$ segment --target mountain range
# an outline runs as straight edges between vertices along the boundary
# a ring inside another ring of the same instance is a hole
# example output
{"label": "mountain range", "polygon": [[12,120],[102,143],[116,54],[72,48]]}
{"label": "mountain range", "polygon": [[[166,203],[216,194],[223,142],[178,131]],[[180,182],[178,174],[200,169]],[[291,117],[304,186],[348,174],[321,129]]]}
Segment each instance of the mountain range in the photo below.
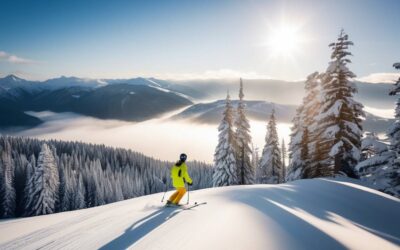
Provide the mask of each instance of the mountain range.
{"label": "mountain range", "polygon": [[[245,101],[246,107],[246,112],[249,119],[268,122],[267,121],[273,109],[275,110],[275,116],[278,122],[285,123],[291,123],[294,116],[295,116],[297,105],[288,105],[262,101]],[[218,124],[221,120],[222,114],[225,107],[225,99],[212,102],[195,104],[187,108],[178,114],[174,115],[171,119],[187,120],[191,122],[207,124]],[[363,129],[366,131],[378,133],[385,133],[387,129],[394,121],[394,119],[388,119],[379,117],[365,111],[366,116],[363,122]],[[238,103],[236,99],[231,102],[236,110]]]}
{"label": "mountain range", "polygon": [[[304,81],[287,81],[268,79],[243,79],[245,99],[250,100],[264,100],[276,103],[282,104],[299,105],[302,101],[304,94]],[[192,91],[196,91],[196,93],[201,93],[199,100],[216,100],[224,98],[228,89],[234,99],[238,97],[233,93],[238,93],[239,89],[239,79],[226,79],[224,80],[194,80],[168,81],[175,85],[185,85]],[[354,96],[356,100],[369,107],[380,109],[394,109],[397,97],[388,95],[389,91],[393,85],[389,83],[371,83],[356,81],[353,82],[357,86],[358,92]]]}
{"label": "mountain range", "polygon": [[41,111],[48,110],[56,112],[72,112],[104,119],[117,119],[131,121],[141,121],[149,119],[170,111],[193,104],[190,98],[181,93],[176,92],[171,89],[166,89],[150,79],[139,78],[123,81],[114,80],[111,84],[105,84],[104,82],[96,80],[85,80],[73,77],[69,78],[63,77],[42,82],[31,82],[12,75],[0,80],[0,127],[28,127],[40,124],[41,120],[25,113],[25,111]]}
{"label": "mountain range", "polygon": [[[228,88],[232,94],[238,91],[238,80],[163,80],[152,78],[110,79],[89,79],[73,77],[62,77],[41,81],[31,81],[20,78],[14,75],[10,75],[0,79],[0,127],[28,127],[35,126],[41,123],[40,119],[29,115],[24,111],[41,111],[48,110],[56,112],[74,112],[103,119],[117,119],[129,121],[142,121],[156,117],[164,113],[188,106],[189,108],[174,118],[186,118],[197,111],[203,111],[212,108],[206,112],[197,113],[196,122],[214,122],[219,119],[222,102],[218,101],[206,104],[198,103],[207,100],[215,100],[222,99],[226,94]],[[266,79],[262,80],[244,80],[246,100],[267,100],[271,103],[260,101],[247,101],[250,118],[265,120],[273,102],[277,110],[278,120],[285,122],[291,121],[295,108],[301,101],[304,94],[303,81],[292,82]],[[355,82],[359,91],[354,97],[365,105],[371,107],[385,109],[393,109],[396,97],[386,95],[392,85],[383,83],[377,84]],[[386,120],[369,114],[370,120],[383,123],[377,127],[386,126]],[[214,107],[219,107],[218,111]]]}

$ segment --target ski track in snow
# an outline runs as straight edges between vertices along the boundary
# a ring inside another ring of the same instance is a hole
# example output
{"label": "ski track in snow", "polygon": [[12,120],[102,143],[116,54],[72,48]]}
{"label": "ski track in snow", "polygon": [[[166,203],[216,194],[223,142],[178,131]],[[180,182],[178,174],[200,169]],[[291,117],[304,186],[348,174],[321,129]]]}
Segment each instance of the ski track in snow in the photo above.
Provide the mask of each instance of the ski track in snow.
{"label": "ski track in snow", "polygon": [[[338,180],[318,179],[305,180],[279,185],[236,186],[201,190],[190,193],[191,205],[195,201],[200,202],[207,201],[207,205],[202,205],[186,210],[179,208],[164,208],[160,202],[161,194],[145,196],[94,208],[37,217],[6,220],[0,220],[0,249],[163,249],[255,249],[386,249],[400,249],[400,200],[362,186]],[[185,196],[182,201],[186,203]]]}

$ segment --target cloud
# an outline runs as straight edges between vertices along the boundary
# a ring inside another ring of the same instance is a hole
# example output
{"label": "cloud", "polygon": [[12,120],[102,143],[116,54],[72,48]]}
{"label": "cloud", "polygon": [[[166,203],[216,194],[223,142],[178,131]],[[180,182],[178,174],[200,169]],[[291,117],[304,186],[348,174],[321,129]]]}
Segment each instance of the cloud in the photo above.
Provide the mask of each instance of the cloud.
{"label": "cloud", "polygon": [[193,73],[171,74],[165,74],[158,76],[165,79],[188,80],[196,79],[197,80],[220,79],[244,78],[247,79],[271,79],[271,77],[267,75],[256,73],[258,72],[250,71],[238,71],[230,69],[220,69],[216,70],[208,70],[201,73]]}
{"label": "cloud", "polygon": [[373,83],[392,83],[396,82],[399,78],[400,77],[400,73],[372,73],[372,74],[359,78],[356,79],[356,80],[364,82]]}
{"label": "cloud", "polygon": [[0,59],[7,58],[7,53],[3,52],[5,51],[0,51]]}
{"label": "cloud", "polygon": [[35,64],[39,62],[33,60],[19,57],[15,55],[13,55],[3,51],[0,51],[0,61],[3,61],[8,62],[14,64]]}

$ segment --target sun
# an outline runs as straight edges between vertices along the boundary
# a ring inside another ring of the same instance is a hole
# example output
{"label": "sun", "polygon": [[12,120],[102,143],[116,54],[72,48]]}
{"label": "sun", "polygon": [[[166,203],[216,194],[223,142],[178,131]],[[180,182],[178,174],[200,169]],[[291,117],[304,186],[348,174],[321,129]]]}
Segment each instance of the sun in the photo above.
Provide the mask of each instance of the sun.
{"label": "sun", "polygon": [[303,38],[301,34],[300,28],[294,25],[287,24],[283,24],[279,26],[271,26],[269,30],[268,35],[267,45],[269,49],[270,55],[275,56],[292,57],[294,53],[296,53],[300,48],[301,43],[303,42]]}

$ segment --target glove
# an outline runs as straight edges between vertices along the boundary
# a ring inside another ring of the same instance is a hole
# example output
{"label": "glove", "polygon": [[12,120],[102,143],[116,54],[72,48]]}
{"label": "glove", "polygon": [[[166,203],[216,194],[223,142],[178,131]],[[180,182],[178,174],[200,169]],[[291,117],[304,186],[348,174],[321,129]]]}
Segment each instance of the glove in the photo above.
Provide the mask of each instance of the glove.
{"label": "glove", "polygon": [[190,186],[192,186],[194,184],[192,183],[186,183]]}

